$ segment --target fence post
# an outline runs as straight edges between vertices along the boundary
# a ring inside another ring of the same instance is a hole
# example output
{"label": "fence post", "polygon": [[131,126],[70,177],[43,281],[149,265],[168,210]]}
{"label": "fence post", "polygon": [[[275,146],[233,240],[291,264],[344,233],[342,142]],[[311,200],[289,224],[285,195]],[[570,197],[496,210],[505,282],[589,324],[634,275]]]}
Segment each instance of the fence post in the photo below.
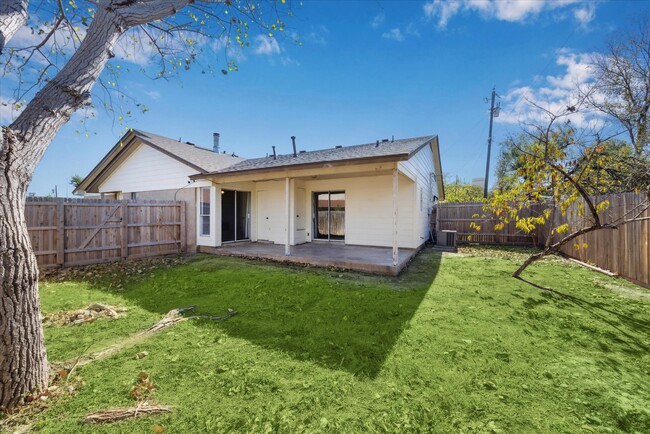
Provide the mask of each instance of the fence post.
{"label": "fence post", "polygon": [[186,222],[186,204],[183,200],[180,204],[180,249],[183,254],[187,251],[187,245]]}
{"label": "fence post", "polygon": [[61,200],[57,202],[56,209],[57,207],[57,250],[56,257],[58,266],[64,266],[65,260],[65,218],[65,202]]}
{"label": "fence post", "polygon": [[125,260],[128,256],[128,200],[124,199],[121,204],[121,211],[122,215],[121,226],[121,258]]}

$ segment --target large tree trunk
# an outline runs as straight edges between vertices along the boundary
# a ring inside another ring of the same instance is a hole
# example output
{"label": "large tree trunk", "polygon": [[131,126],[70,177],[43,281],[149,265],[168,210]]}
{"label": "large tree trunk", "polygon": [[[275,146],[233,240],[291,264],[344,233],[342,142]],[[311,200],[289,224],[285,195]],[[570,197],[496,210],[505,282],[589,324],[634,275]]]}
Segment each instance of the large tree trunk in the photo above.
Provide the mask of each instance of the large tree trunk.
{"label": "large tree trunk", "polygon": [[11,125],[2,129],[3,136],[0,155],[0,266],[0,336],[2,347],[0,351],[0,410],[10,411],[20,402],[21,396],[46,385],[48,380],[47,358],[43,338],[38,292],[38,271],[36,261],[31,248],[24,215],[24,202],[26,191],[36,166],[56,134],[74,112],[89,101],[90,90],[98,78],[110,56],[110,51],[125,28],[123,19],[110,8],[99,8],[83,42],[59,74],[45,85]]}
{"label": "large tree trunk", "polygon": [[[28,236],[24,214],[24,198],[33,173],[53,138],[74,112],[90,102],[90,92],[112,54],[112,50],[119,37],[129,28],[171,15],[194,0],[123,1],[105,0],[98,2],[95,15],[79,47],[60,72],[41,89],[12,124],[2,128],[2,140],[0,144],[0,263],[0,365],[0,411],[11,411],[20,401],[21,396],[46,385],[48,378],[47,360],[43,339],[38,293],[38,271]],[[1,0],[0,13],[0,34],[3,45],[16,31],[15,14],[6,14],[5,6],[17,4],[26,7],[27,0]],[[26,12],[21,9],[18,23],[25,24]]]}
{"label": "large tree trunk", "polygon": [[[9,410],[16,406],[25,394],[46,387],[48,378],[48,367],[42,329],[38,291],[38,270],[35,256],[32,251],[25,223],[24,204],[26,184],[12,175],[11,171],[3,170],[0,175],[0,283],[2,291],[0,298],[0,411]],[[5,134],[3,138],[3,150],[11,147],[12,135]],[[3,169],[13,166],[3,159]]]}

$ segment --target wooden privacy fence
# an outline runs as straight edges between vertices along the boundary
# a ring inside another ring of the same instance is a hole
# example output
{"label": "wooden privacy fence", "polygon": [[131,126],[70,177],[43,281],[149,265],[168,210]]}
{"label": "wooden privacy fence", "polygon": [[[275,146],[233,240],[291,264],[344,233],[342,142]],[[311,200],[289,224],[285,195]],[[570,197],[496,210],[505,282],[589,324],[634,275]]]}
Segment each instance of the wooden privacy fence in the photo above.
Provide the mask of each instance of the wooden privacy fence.
{"label": "wooden privacy fence", "polygon": [[[437,205],[436,228],[443,230],[457,230],[457,243],[501,244],[531,246],[537,245],[537,234],[527,234],[516,227],[516,223],[512,221],[504,226],[500,231],[494,231],[494,225],[500,221],[493,219],[480,218],[486,214],[483,210],[484,203],[478,202],[474,203],[466,203],[452,204],[442,203]],[[522,211],[523,216],[538,215],[539,207],[532,207],[531,209]],[[475,230],[471,226],[472,222],[480,226],[480,231]]]}
{"label": "wooden privacy fence", "polygon": [[[561,248],[562,252],[571,257],[609,271],[639,284],[650,287],[650,219],[626,224],[616,229],[603,229],[583,235],[568,243]],[[610,205],[600,216],[602,223],[611,223],[625,218],[629,219],[638,215],[645,201],[645,193],[627,193],[600,197],[598,201],[609,200]],[[574,230],[589,225],[585,216],[580,216],[576,204],[569,208],[563,217],[560,212],[555,212],[550,223],[539,229],[539,244],[543,246],[549,234],[550,229],[566,223]],[[554,234],[551,240],[556,241],[561,240],[561,235]],[[650,217],[650,210],[646,210],[640,217]]]}
{"label": "wooden privacy fence", "polygon": [[[602,229],[579,237],[563,246],[561,251],[568,256],[595,265],[641,285],[650,287],[650,219],[624,225],[617,229]],[[457,230],[457,242],[466,243],[544,246],[551,229],[568,222],[571,231],[586,226],[587,216],[579,216],[577,203],[568,209],[564,216],[557,210],[553,213],[552,220],[535,232],[528,234],[516,228],[515,222],[511,222],[499,231],[494,231],[494,224],[499,221],[479,217],[485,214],[482,203],[444,204],[437,205],[436,225],[439,230]],[[612,222],[623,218],[631,218],[637,215],[646,197],[645,193],[626,193],[599,197],[598,200],[610,200],[610,206],[601,214],[602,223]],[[537,215],[543,210],[542,205],[537,205],[522,211],[524,216]],[[471,221],[481,226],[481,230],[477,232],[470,227]],[[650,217],[650,210],[646,210],[640,217]],[[557,242],[562,235],[554,234],[552,240]],[[471,217],[478,214],[479,218]]]}
{"label": "wooden privacy fence", "polygon": [[155,202],[115,201],[76,199],[29,198],[24,206],[30,239],[40,267],[82,265],[113,261],[121,259],[157,256],[186,251],[185,210],[185,202]]}

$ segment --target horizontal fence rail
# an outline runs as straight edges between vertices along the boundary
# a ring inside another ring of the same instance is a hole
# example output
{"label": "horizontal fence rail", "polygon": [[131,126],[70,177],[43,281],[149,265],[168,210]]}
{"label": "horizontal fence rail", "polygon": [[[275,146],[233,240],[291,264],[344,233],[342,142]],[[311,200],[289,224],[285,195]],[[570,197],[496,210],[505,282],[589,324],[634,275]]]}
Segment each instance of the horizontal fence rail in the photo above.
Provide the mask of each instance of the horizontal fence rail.
{"label": "horizontal fence rail", "polygon": [[186,251],[185,202],[137,201],[112,201],[88,199],[48,198],[28,198],[25,205],[26,220],[31,243],[40,267],[82,265],[106,262],[122,259],[158,256]]}
{"label": "horizontal fence rail", "polygon": [[[532,246],[537,245],[537,235],[525,233],[516,227],[516,223],[512,221],[505,225],[503,229],[495,232],[494,225],[500,221],[489,217],[483,209],[484,204],[479,202],[451,204],[442,203],[437,205],[436,225],[439,230],[453,230],[457,232],[457,243],[469,243]],[[522,216],[528,217],[539,213],[540,208],[535,206],[522,212]],[[476,230],[470,225],[473,223],[480,226],[480,230]]]}
{"label": "horizontal fence rail", "polygon": [[[615,229],[602,229],[581,236],[563,246],[560,250],[567,256],[591,264],[646,287],[650,287],[650,219],[627,224]],[[516,228],[515,222],[511,222],[499,231],[494,231],[494,224],[498,223],[498,219],[491,219],[483,209],[483,203],[442,204],[437,204],[435,224],[439,230],[457,230],[457,243],[467,243],[536,246],[540,247],[544,246],[552,228],[565,224],[569,225],[569,232],[586,226],[588,216],[578,214],[578,202],[571,206],[564,215],[558,210],[552,213],[551,220],[530,235]],[[628,218],[636,216],[646,200],[646,193],[625,193],[598,197],[598,201],[608,200],[610,204],[600,217],[603,223],[615,222],[623,217]],[[523,216],[538,215],[543,209],[541,205],[534,205],[529,209],[522,210]],[[553,242],[561,239],[562,235],[556,233],[550,238]],[[472,222],[481,226],[480,232],[470,227]],[[646,210],[640,217],[650,217],[650,210]]]}

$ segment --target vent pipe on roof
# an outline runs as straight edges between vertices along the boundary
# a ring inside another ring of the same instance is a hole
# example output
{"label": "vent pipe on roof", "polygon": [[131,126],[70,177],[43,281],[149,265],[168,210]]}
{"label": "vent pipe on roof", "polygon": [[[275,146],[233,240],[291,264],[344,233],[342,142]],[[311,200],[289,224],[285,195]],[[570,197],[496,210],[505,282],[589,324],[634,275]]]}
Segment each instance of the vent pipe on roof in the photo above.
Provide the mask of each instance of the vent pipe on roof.
{"label": "vent pipe on roof", "polygon": [[379,147],[379,140],[377,140],[376,143],[375,147]]}
{"label": "vent pipe on roof", "polygon": [[215,132],[214,134],[213,132],[213,152],[217,153],[218,155],[219,151],[219,146],[220,134]]}
{"label": "vent pipe on roof", "polygon": [[295,136],[291,136],[292,143],[293,147],[293,157],[295,158],[297,156],[296,147],[296,141],[295,143],[296,138]]}
{"label": "vent pipe on roof", "polygon": [[276,150],[275,148],[277,147],[273,146],[272,145],[273,153],[273,159],[276,160]]}
{"label": "vent pipe on roof", "polygon": [[394,142],[394,135],[392,135],[391,142],[391,143]]}

